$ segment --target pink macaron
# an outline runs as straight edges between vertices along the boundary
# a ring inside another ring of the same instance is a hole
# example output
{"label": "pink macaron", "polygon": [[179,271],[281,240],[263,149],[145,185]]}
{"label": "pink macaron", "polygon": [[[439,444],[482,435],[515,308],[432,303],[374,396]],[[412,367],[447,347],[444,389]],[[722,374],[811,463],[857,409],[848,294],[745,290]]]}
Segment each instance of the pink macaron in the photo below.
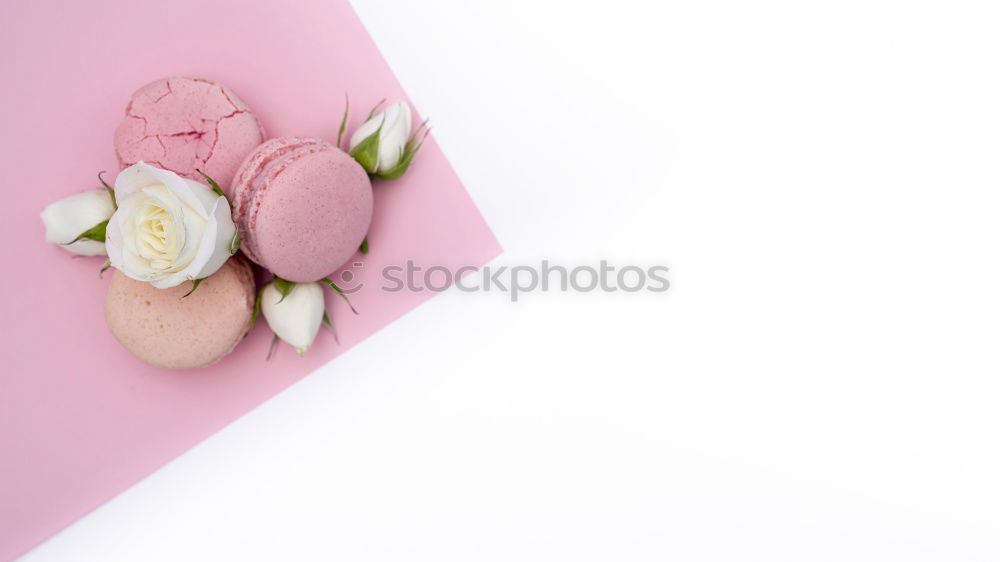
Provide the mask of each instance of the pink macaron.
{"label": "pink macaron", "polygon": [[329,142],[313,138],[288,137],[269,140],[255,149],[242,164],[228,192],[233,209],[233,217],[241,236],[241,248],[247,256],[279,277],[296,282],[316,281],[333,273],[355,253],[366,235],[372,219],[373,201],[371,182],[365,170],[350,156]]}
{"label": "pink macaron", "polygon": [[222,185],[228,185],[247,154],[263,141],[264,133],[256,117],[246,104],[227,87],[217,83],[201,79],[174,77],[151,82],[134,93],[126,109],[126,116],[114,133],[114,147],[122,168],[142,161],[199,181],[204,181],[195,170],[200,169]]}
{"label": "pink macaron", "polygon": [[105,302],[105,318],[110,331],[127,350],[144,362],[164,369],[185,369],[211,365],[232,351],[249,331],[256,293],[253,273],[248,263],[239,256],[233,256],[215,273],[202,281],[194,292],[184,297],[193,287],[190,281],[169,289],[157,289],[148,283],[134,280],[115,270],[108,287]]}

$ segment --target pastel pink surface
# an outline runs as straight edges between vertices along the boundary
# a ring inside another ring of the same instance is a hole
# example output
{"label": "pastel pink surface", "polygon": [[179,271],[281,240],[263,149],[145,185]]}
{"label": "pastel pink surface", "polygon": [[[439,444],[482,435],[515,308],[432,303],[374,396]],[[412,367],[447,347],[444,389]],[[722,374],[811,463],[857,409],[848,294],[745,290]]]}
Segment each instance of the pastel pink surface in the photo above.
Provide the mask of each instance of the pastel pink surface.
{"label": "pastel pink surface", "polygon": [[296,282],[316,281],[332,274],[356,253],[370,226],[373,208],[372,185],[364,169],[348,155],[328,142],[317,139],[281,137],[266,142],[249,155],[239,171],[232,187],[235,221],[240,231],[246,255],[279,277]]}
{"label": "pastel pink surface", "polygon": [[[175,374],[144,365],[123,349],[105,327],[102,311],[107,279],[97,279],[100,258],[74,259],[62,249],[44,243],[39,213],[45,204],[82,188],[97,187],[95,172],[118,169],[111,139],[132,91],[163,76],[201,76],[231,86],[254,110],[271,136],[302,135],[335,140],[346,91],[355,107],[369,107],[382,98],[406,97],[347,2],[324,0],[278,3],[173,1],[168,11],[156,3],[95,0],[87,2],[4,2],[0,8],[2,20],[16,22],[0,38],[0,59],[6,75],[19,77],[0,88],[0,102],[6,111],[0,153],[6,155],[0,173],[6,201],[0,236],[19,243],[7,245],[0,285],[7,298],[0,320],[3,339],[0,396],[0,560],[20,554],[427,299],[432,293],[389,293],[365,289],[350,297],[361,314],[351,316],[340,299],[328,295],[328,306],[338,323],[339,344],[321,335],[305,359],[284,351],[265,364],[269,335],[261,322],[235,352],[211,368]],[[427,141],[407,175],[387,189],[375,188],[374,216],[361,281],[377,288],[377,271],[407,259],[454,268],[484,264],[501,250],[432,137]],[[267,29],[268,41],[261,41],[254,29]],[[358,126],[363,115],[353,115],[348,130]]]}

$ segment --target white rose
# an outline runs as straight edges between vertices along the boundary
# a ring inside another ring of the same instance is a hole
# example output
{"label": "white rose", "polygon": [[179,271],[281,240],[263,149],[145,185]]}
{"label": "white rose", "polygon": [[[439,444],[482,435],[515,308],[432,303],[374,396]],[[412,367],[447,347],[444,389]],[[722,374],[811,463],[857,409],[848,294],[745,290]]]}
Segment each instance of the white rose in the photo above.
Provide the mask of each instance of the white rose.
{"label": "white rose", "polygon": [[[411,111],[406,102],[401,100],[392,104],[383,111],[372,116],[355,131],[350,140],[350,152],[369,173],[379,175],[394,171],[400,163],[409,148],[408,143],[411,130]],[[356,147],[378,131],[377,143],[370,157],[360,156]]]}
{"label": "white rose", "polygon": [[139,162],[120,172],[115,182],[115,191],[118,208],[109,221],[106,234],[106,246],[111,265],[133,279],[148,282],[161,289],[177,286],[185,281],[205,278],[217,271],[233,253],[236,230],[228,201],[204,184],[183,178],[172,172]]}
{"label": "white rose", "polygon": [[[280,339],[293,346],[300,355],[304,354],[312,344],[322,323],[325,312],[324,290],[317,282],[303,283],[293,283],[285,281],[272,281],[265,286],[261,296],[261,310],[271,329]],[[278,282],[284,283],[285,295],[277,286]]]}
{"label": "white rose", "polygon": [[83,239],[70,243],[84,233],[106,221],[111,217],[115,210],[110,194],[104,189],[85,191],[65,198],[46,206],[40,215],[46,229],[45,240],[49,243],[59,244],[69,251],[85,256],[106,255],[105,244],[102,240]]}

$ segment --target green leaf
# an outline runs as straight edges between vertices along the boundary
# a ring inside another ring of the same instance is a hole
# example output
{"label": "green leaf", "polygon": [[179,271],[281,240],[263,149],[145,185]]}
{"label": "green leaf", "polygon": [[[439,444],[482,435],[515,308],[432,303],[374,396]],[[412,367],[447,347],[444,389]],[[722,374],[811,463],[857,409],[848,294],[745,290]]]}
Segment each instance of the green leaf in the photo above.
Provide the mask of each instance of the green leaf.
{"label": "green leaf", "polygon": [[232,256],[239,250],[241,244],[240,235],[238,228],[237,228],[230,242],[229,247],[229,251]]}
{"label": "green leaf", "polygon": [[360,251],[363,255],[367,255],[369,251],[369,246],[367,236],[363,239],[359,249]]}
{"label": "green leaf", "polygon": [[266,284],[259,288],[256,294],[251,320],[248,328],[247,333],[251,331],[255,325],[256,322],[259,317],[261,310],[261,303],[263,296],[264,291]]}
{"label": "green leaf", "polygon": [[375,174],[378,161],[379,139],[382,126],[380,123],[379,128],[373,133],[363,140],[349,152],[350,156],[354,158],[369,174]]}
{"label": "green leaf", "polygon": [[342,289],[339,288],[333,281],[328,278],[324,278],[320,280],[320,281],[326,284],[342,297],[348,305],[350,309],[354,314],[358,314],[358,313],[350,302],[347,296]]}
{"label": "green leaf", "polygon": [[226,198],[225,194],[216,181],[199,169],[195,169],[207,182],[215,193],[224,198]]}
{"label": "green leaf", "polygon": [[180,298],[185,298],[193,293],[200,285],[204,278],[200,279],[197,279],[193,280],[193,284],[191,290]]}
{"label": "green leaf", "polygon": [[116,196],[114,190],[102,177],[103,173],[107,173],[104,171],[98,172],[98,179],[109,194],[113,203],[113,207],[117,210],[118,206],[117,205]]}
{"label": "green leaf", "polygon": [[273,281],[275,287],[278,291],[281,296],[281,298],[278,303],[282,302],[292,291],[295,287],[295,283],[282,279],[276,276]]}
{"label": "green leaf", "polygon": [[105,242],[106,234],[106,229],[110,220],[106,220],[82,233],[73,240],[63,245],[69,245],[81,240],[91,240],[101,242]]}
{"label": "green leaf", "polygon": [[103,273],[108,269],[111,267],[111,263],[110,259],[109,259],[104,262],[99,272],[99,278],[103,280]]}
{"label": "green leaf", "polygon": [[337,145],[338,149],[341,145],[342,138],[345,131],[346,125],[348,118],[349,105],[349,101],[346,92],[345,94],[345,108],[343,116],[342,121],[339,128],[336,147]]}

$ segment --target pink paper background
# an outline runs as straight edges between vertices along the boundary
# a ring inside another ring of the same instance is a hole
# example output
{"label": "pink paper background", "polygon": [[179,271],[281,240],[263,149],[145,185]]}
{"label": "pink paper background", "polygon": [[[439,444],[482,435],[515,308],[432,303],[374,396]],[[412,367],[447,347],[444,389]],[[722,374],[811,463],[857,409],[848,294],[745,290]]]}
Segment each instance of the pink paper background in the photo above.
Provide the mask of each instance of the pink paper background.
{"label": "pink paper background", "polygon": [[99,170],[118,171],[110,140],[131,92],[149,81],[174,74],[203,77],[229,84],[259,115],[269,136],[306,135],[335,139],[347,91],[354,109],[349,132],[378,99],[405,95],[347,1],[310,0],[282,3],[182,0],[160,3],[111,0],[57,2],[4,2],[0,10],[6,33],[0,35],[0,58],[5,77],[0,95],[4,116],[0,143],[3,207],[0,233],[6,252],[0,279],[2,286],[0,394],[0,560],[17,556],[430,297],[431,293],[385,293],[372,288],[381,266],[413,259],[422,265],[481,265],[501,252],[497,242],[431,137],[404,179],[376,186],[376,213],[361,274],[368,287],[351,298],[361,314],[355,317],[332,295],[327,299],[341,342],[323,332],[305,359],[283,346],[273,361],[263,362],[271,334],[263,322],[233,354],[209,369],[177,373],[155,370],[137,361],[116,343],[104,325],[102,309],[106,280],[97,279],[101,258],[77,258],[57,247],[44,244],[39,212],[46,203],[97,184],[95,175]]}

